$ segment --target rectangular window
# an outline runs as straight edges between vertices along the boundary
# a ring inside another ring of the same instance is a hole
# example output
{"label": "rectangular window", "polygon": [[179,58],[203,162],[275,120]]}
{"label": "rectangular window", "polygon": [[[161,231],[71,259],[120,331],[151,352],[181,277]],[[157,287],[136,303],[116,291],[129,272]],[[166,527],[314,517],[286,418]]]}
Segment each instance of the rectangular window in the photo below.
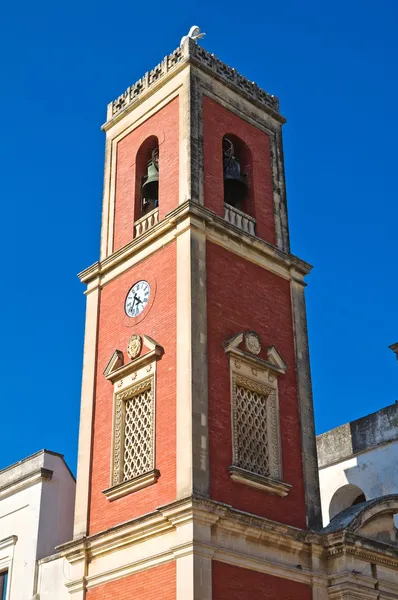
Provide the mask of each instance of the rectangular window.
{"label": "rectangular window", "polygon": [[[232,386],[233,463],[229,468],[230,475],[233,480],[242,483],[276,494],[283,497],[289,492],[291,486],[281,481],[281,464],[279,430],[279,419],[277,395],[277,389],[274,385],[275,379],[271,375],[272,383],[267,374],[267,384],[250,378],[232,371]],[[257,366],[250,368],[251,374],[259,379],[260,372]],[[243,372],[244,364],[236,361],[231,364]]]}
{"label": "rectangular window", "polygon": [[267,414],[267,395],[258,391],[236,384],[235,397],[236,401],[234,413],[236,438],[235,443],[236,452],[235,461],[236,466],[259,475],[266,476],[270,474],[268,453]]}
{"label": "rectangular window", "polygon": [[[108,500],[112,501],[157,483],[160,473],[156,466],[156,437],[155,433],[156,409],[156,365],[164,353],[164,349],[151,338],[145,334],[142,339],[134,333],[129,340],[127,353],[131,361],[123,365],[123,353],[117,349],[113,354],[104,372],[105,377],[114,384],[112,434],[112,458],[110,467],[110,487],[102,491]],[[145,354],[140,354],[143,342],[149,351]]]}
{"label": "rectangular window", "polygon": [[123,474],[122,481],[127,481],[151,471],[154,467],[153,453],[153,394],[150,382],[147,383],[148,387],[125,401],[124,438],[123,461]]}
{"label": "rectangular window", "polygon": [[282,497],[289,493],[291,486],[282,481],[282,468],[280,434],[278,391],[278,377],[286,372],[286,365],[275,348],[271,346],[266,349],[267,361],[259,356],[262,349],[259,336],[253,331],[238,334],[223,344],[225,351],[229,356],[232,429],[232,463],[228,469],[232,480]]}
{"label": "rectangular window", "polygon": [[155,417],[154,402],[154,393],[153,376],[116,395],[113,468],[113,485],[117,485],[139,477],[155,469],[155,442],[154,421]]}
{"label": "rectangular window", "polygon": [[7,592],[7,588],[8,572],[3,572],[1,573],[0,574],[0,600],[6,600]]}

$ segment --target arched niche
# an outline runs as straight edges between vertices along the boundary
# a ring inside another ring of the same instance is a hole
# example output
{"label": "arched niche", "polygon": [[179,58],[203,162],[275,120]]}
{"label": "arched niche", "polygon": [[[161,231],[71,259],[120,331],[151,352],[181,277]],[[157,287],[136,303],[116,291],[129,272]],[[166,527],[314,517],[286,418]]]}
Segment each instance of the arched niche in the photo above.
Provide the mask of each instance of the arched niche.
{"label": "arched niche", "polygon": [[155,136],[150,136],[142,143],[137,152],[136,159],[135,188],[135,220],[139,219],[154,208],[157,208],[159,201],[159,197],[151,206],[148,202],[146,205],[142,190],[148,176],[148,169],[156,154],[159,158],[159,139]]}
{"label": "arched niche", "polygon": [[334,494],[331,500],[329,507],[329,516],[330,520],[343,510],[352,506],[366,501],[365,495],[362,489],[355,485],[351,484],[347,484],[338,489]]}
{"label": "arched niche", "polygon": [[[224,203],[229,204],[251,216],[255,219],[253,183],[253,160],[252,153],[248,145],[240,138],[231,132],[224,135],[222,142],[223,162],[224,198]],[[242,194],[242,198],[233,199],[235,189],[241,190]]]}

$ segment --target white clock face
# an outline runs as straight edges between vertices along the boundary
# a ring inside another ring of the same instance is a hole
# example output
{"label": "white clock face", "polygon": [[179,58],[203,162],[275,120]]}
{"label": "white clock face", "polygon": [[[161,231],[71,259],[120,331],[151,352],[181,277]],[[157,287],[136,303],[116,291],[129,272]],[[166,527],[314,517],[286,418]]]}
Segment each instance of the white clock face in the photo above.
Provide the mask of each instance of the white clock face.
{"label": "white clock face", "polygon": [[134,285],[130,290],[126,298],[125,305],[125,310],[126,314],[130,317],[136,317],[142,313],[146,306],[149,300],[150,294],[150,286],[148,282],[144,280],[141,280],[134,284]]}

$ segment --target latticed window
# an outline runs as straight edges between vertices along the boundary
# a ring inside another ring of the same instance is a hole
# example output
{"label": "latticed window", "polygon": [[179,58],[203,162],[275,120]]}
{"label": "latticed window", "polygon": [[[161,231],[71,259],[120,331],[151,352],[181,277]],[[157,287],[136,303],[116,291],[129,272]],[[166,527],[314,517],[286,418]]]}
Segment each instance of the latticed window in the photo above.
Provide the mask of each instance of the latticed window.
{"label": "latticed window", "polygon": [[[232,464],[227,468],[233,482],[250,486],[283,497],[289,493],[291,485],[283,481],[279,415],[278,378],[286,372],[287,366],[273,345],[263,350],[259,336],[254,330],[237,334],[222,344],[229,358],[232,423]],[[261,353],[266,354],[267,360],[261,357]]]}
{"label": "latticed window", "polygon": [[268,440],[267,425],[267,395],[236,383],[235,394],[235,442],[236,450],[234,462],[236,466],[260,475],[269,476]]}
{"label": "latticed window", "polygon": [[125,405],[124,440],[123,465],[123,481],[127,481],[135,477],[137,477],[153,469],[153,394],[152,387],[150,386],[141,392],[126,400]]}
{"label": "latticed window", "polygon": [[279,478],[280,471],[279,438],[276,393],[275,389],[234,372],[232,380],[232,406],[233,428],[233,465],[239,469],[257,476],[269,478]]}
{"label": "latticed window", "polygon": [[113,486],[147,474],[155,468],[154,454],[154,393],[153,378],[149,378],[117,394],[116,400],[113,469]]}

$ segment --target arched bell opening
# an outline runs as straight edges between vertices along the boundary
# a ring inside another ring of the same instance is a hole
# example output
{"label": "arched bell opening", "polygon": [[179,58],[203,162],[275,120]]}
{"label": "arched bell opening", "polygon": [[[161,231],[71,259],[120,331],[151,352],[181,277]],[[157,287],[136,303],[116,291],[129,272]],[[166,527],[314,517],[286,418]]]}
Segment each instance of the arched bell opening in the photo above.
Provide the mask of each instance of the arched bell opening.
{"label": "arched bell opening", "polygon": [[226,134],[223,138],[222,146],[223,156],[224,199],[224,203],[229,205],[241,211],[254,216],[252,208],[252,199],[251,178],[252,164],[251,153],[247,145],[239,138],[232,134]]}
{"label": "arched bell opening", "polygon": [[136,161],[136,202],[135,219],[137,220],[146,215],[159,206],[159,145],[157,136],[151,136],[145,140],[138,150]]}

